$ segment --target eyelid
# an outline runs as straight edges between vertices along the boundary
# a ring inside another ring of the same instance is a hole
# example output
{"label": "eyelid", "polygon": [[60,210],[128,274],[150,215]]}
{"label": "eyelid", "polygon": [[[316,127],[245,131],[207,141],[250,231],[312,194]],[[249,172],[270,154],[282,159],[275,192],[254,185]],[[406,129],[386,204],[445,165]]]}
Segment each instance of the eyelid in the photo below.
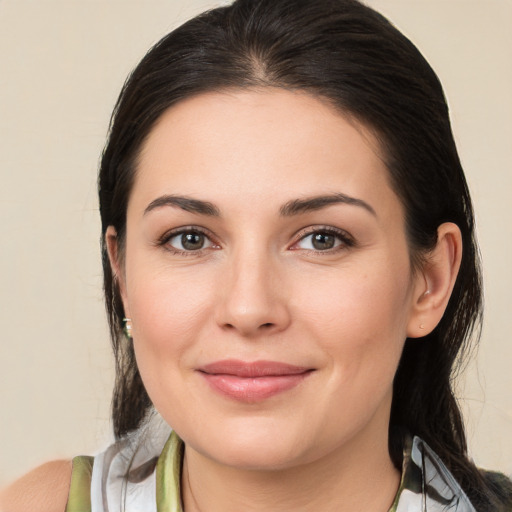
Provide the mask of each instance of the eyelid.
{"label": "eyelid", "polygon": [[[301,229],[295,236],[296,240],[290,248],[292,250],[302,250],[317,253],[322,253],[326,254],[352,247],[356,245],[354,238],[345,230],[331,226],[325,225],[314,225],[316,226],[311,226]],[[323,250],[309,249],[294,248],[296,245],[307,237],[316,233],[325,233],[337,237],[342,243],[330,249]]]}
{"label": "eyelid", "polygon": [[[156,245],[165,247],[169,251],[175,254],[190,256],[199,255],[208,250],[221,248],[220,246],[214,239],[214,238],[209,231],[201,227],[192,225],[182,226],[177,228],[173,228],[167,231],[157,239]],[[169,245],[168,246],[170,240],[175,237],[188,233],[199,233],[205,236],[211,244],[210,246],[195,250],[181,250]]]}
{"label": "eyelid", "polygon": [[[315,225],[303,228],[296,233],[295,240],[289,250],[300,250],[312,252],[317,254],[322,253],[327,254],[352,247],[356,245],[354,238],[346,231],[342,229],[327,225]],[[157,239],[156,245],[163,246],[169,251],[175,254],[180,254],[190,256],[202,254],[205,250],[220,249],[220,245],[215,239],[209,231],[199,226],[189,225],[170,229]],[[181,250],[168,245],[169,241],[173,238],[180,235],[193,232],[200,233],[208,239],[211,245],[202,249],[192,250]],[[316,233],[325,233],[337,237],[342,243],[330,249],[321,250],[315,249],[303,249],[295,247],[299,242]]]}

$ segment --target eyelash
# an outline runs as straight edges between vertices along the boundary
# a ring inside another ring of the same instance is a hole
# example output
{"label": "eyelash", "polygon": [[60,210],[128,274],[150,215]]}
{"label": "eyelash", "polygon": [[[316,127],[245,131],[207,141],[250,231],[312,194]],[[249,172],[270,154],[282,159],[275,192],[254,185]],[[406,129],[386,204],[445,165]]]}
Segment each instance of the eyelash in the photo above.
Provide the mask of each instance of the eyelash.
{"label": "eyelash", "polygon": [[173,238],[185,235],[186,234],[201,234],[211,243],[213,248],[217,248],[220,246],[214,242],[209,234],[204,229],[194,226],[185,227],[173,230],[167,232],[158,240],[157,245],[165,247],[169,251],[174,254],[182,256],[198,256],[202,254],[205,249],[209,249],[211,247],[194,250],[184,250],[178,249],[170,245],[169,243]]}
{"label": "eyelash", "polygon": [[[301,249],[310,253],[319,254],[331,254],[356,246],[355,241],[349,233],[343,230],[329,226],[315,226],[313,227],[305,228],[298,233],[298,240],[293,244],[292,248],[306,239],[306,238],[316,234],[321,234],[335,237],[340,243],[336,246],[332,248],[324,250],[306,249]],[[294,250],[301,250],[300,248],[298,249],[291,249]]]}
{"label": "eyelash", "polygon": [[[206,250],[211,248],[218,249],[219,246],[204,229],[194,226],[189,226],[166,232],[157,242],[157,245],[162,246],[174,254],[182,256],[199,256]],[[298,239],[293,244],[290,250],[302,250],[299,248],[292,248],[308,237],[317,234],[322,234],[335,237],[340,243],[334,247],[326,250],[306,249],[301,249],[310,253],[319,254],[331,254],[355,246],[355,242],[352,236],[344,230],[338,229],[331,226],[316,226],[303,229],[297,235]],[[212,244],[210,247],[193,250],[180,250],[168,244],[174,238],[186,234],[201,234]]]}

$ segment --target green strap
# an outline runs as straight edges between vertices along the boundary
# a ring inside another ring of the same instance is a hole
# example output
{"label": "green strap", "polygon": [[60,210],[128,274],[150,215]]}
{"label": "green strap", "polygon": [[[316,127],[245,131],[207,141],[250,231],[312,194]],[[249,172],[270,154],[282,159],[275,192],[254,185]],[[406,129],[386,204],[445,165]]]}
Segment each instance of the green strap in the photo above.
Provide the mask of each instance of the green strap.
{"label": "green strap", "polygon": [[68,500],[65,512],[91,512],[91,480],[94,457],[86,456],[79,456],[72,459],[72,473]]}
{"label": "green strap", "polygon": [[172,431],[170,437],[165,446],[158,460],[156,470],[156,488],[157,512],[182,512],[180,489],[180,482],[184,445],[176,433]]}

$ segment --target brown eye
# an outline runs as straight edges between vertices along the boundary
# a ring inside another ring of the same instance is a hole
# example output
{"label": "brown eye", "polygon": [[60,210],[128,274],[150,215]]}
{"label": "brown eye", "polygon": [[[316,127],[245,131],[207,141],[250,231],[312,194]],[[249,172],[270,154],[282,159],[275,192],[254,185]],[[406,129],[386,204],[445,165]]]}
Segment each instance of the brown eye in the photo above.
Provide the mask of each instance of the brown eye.
{"label": "brown eye", "polygon": [[319,230],[310,232],[302,237],[294,246],[293,248],[319,252],[346,248],[354,245],[353,239],[346,233],[341,231],[336,230],[319,229]]}
{"label": "brown eye", "polygon": [[316,233],[312,235],[311,242],[312,246],[317,250],[326,250],[331,249],[335,246],[336,240],[335,236],[325,233]]}
{"label": "brown eye", "polygon": [[169,239],[167,243],[174,249],[181,251],[197,251],[213,246],[212,242],[202,233],[197,231],[187,231],[185,232],[177,233]]}
{"label": "brown eye", "polygon": [[187,233],[181,235],[181,243],[184,249],[189,250],[198,250],[202,248],[205,240],[205,236],[199,233]]}

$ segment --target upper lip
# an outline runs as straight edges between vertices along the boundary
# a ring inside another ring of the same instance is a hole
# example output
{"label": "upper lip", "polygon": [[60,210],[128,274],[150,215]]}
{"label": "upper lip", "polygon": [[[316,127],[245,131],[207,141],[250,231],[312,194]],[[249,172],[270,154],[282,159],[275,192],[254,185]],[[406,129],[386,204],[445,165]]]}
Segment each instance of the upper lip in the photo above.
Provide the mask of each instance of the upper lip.
{"label": "upper lip", "polygon": [[247,362],[239,360],[229,359],[210,363],[200,367],[198,371],[209,374],[217,374],[230,375],[245,378],[251,378],[271,376],[284,376],[301,374],[312,370],[312,368],[294,365],[286,363],[274,361],[261,361]]}

